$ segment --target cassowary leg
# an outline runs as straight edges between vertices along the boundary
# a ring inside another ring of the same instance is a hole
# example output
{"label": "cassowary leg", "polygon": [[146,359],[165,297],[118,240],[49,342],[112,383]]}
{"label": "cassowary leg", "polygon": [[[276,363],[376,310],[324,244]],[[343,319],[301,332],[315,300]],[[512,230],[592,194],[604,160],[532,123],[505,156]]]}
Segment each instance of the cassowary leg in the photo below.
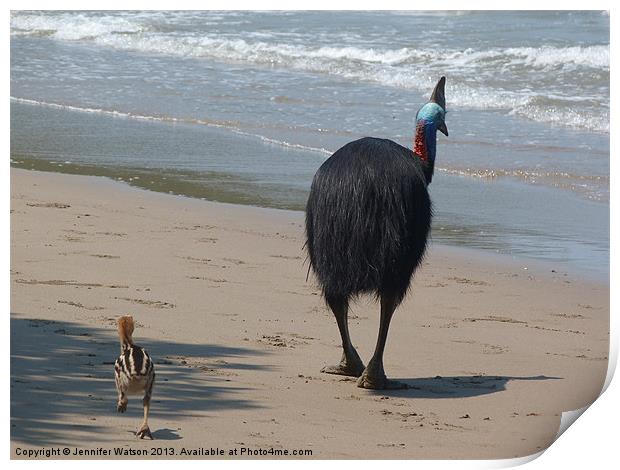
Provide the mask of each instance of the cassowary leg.
{"label": "cassowary leg", "polygon": [[342,340],[343,352],[341,360],[338,365],[324,367],[321,372],[325,373],[350,376],[359,377],[362,373],[364,369],[364,365],[352,344],[350,339],[348,327],[348,301],[344,298],[328,298],[327,302],[334,314],[336,319]]}
{"label": "cassowary leg", "polygon": [[358,387],[370,389],[398,389],[407,388],[407,384],[387,379],[383,367],[383,355],[387,337],[390,321],[397,305],[396,296],[385,293],[381,295],[381,309],[380,324],[376,348],[373,356],[357,382]]}
{"label": "cassowary leg", "polygon": [[150,401],[152,392],[152,388],[154,380],[154,376],[150,381],[146,388],[145,394],[143,400],[144,415],[143,422],[141,427],[135,435],[141,439],[147,437],[153,439],[151,432],[148,425],[148,417],[150,406]]}
{"label": "cassowary leg", "polygon": [[121,413],[125,412],[127,408],[128,400],[127,396],[119,378],[116,374],[115,378],[118,395],[117,407],[117,411]]}

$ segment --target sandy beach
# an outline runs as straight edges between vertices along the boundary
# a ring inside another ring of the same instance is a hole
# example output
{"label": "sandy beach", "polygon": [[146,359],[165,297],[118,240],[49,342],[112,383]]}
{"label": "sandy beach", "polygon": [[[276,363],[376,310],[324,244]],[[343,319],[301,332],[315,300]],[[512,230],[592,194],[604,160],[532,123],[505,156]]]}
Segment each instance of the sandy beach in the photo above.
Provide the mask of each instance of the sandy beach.
{"label": "sandy beach", "polygon": [[[18,459],[17,450],[62,447],[85,449],[173,449],[153,458],[180,457],[181,450],[224,449],[226,459],[230,449],[312,450],[312,459],[509,458],[537,453],[554,441],[562,411],[581,408],[597,398],[606,375],[609,325],[609,286],[548,265],[432,244],[407,299],[394,315],[385,356],[386,373],[410,385],[406,391],[372,391],[359,389],[351,379],[319,373],[324,365],[338,362],[341,352],[337,327],[308,270],[304,252],[303,213],[208,202],[136,189],[108,179],[11,169],[11,456]],[[127,414],[116,414],[112,363],[120,351],[114,322],[121,314],[133,314],[138,326],[133,338],[155,358],[157,374],[150,421],[155,441],[138,441],[133,435],[142,420],[141,399],[132,396]],[[353,306],[350,325],[354,344],[365,362],[371,355],[377,335],[378,306],[365,297]]]}

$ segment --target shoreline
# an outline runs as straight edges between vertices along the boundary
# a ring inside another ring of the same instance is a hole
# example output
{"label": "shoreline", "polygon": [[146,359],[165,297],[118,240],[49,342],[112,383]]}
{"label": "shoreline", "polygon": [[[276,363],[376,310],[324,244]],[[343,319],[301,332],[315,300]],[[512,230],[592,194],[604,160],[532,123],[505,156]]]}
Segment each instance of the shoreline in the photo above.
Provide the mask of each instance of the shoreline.
{"label": "shoreline", "polygon": [[[150,448],[153,444],[177,449],[210,446],[314,450],[313,458],[511,458],[539,452],[553,441],[563,411],[582,407],[596,398],[606,377],[609,340],[609,283],[586,280],[572,272],[551,272],[552,265],[433,243],[412,284],[411,292],[395,316],[385,356],[387,374],[410,385],[407,391],[376,391],[359,390],[350,379],[318,373],[322,366],[337,361],[341,353],[335,321],[321,299],[312,277],[306,282],[302,212],[212,202],[143,190],[100,177],[11,169],[11,449],[42,446]],[[150,426],[157,441],[136,441],[131,435],[140,422],[141,408],[134,397],[125,416],[114,413],[115,392],[109,362],[119,353],[113,320],[128,312],[137,320],[136,339],[156,358],[157,378]],[[371,355],[378,321],[377,305],[365,298],[354,303],[350,317],[353,340],[365,361]]]}
{"label": "shoreline", "polygon": [[[486,258],[491,262],[510,263],[519,264],[526,270],[534,267],[539,272],[545,271],[575,275],[577,279],[597,283],[603,283],[609,285],[609,266],[607,271],[580,270],[578,274],[574,273],[579,270],[574,264],[562,265],[568,261],[557,262],[537,259],[531,256],[519,256],[506,253],[502,253],[495,249],[487,249],[448,243],[444,240],[433,242],[433,234],[431,230],[428,249],[435,245],[442,250],[455,250],[452,252],[465,258],[473,255]],[[105,167],[87,166],[93,171],[101,170],[99,174],[86,173],[79,170],[87,167],[82,165],[72,164],[77,168],[76,172],[57,169],[52,167],[43,169],[27,168],[15,166],[11,162],[11,170],[28,171],[37,173],[56,174],[92,178],[96,179],[92,181],[104,181],[137,191],[144,191],[169,197],[174,197],[201,203],[218,204],[232,206],[247,207],[260,210],[277,211],[300,214],[304,214],[303,209],[294,209],[282,207],[261,206],[251,202],[228,201],[225,195],[222,200],[184,194],[178,194],[161,190],[144,185],[140,182],[122,179],[113,173],[107,174]],[[133,169],[127,169],[127,174],[131,173]]]}
{"label": "shoreline", "polygon": [[[144,121],[26,106],[11,103],[11,133],[12,166],[47,171],[105,176],[147,189],[230,203],[299,210],[304,209],[313,176],[325,157],[298,149],[284,149],[250,137],[206,126]],[[560,269],[577,269],[607,276],[609,272],[609,203],[593,200],[580,190],[582,180],[541,182],[551,175],[537,170],[525,170],[526,179],[509,176],[500,176],[489,181],[477,177],[446,173],[437,176],[429,189],[436,210],[432,230],[433,239],[449,245],[465,246],[555,262]],[[500,169],[505,167],[493,162],[493,149],[482,142],[466,142],[444,138],[441,161],[454,167]],[[531,143],[532,150],[546,160],[562,159],[564,150]],[[597,153],[592,164],[605,157]],[[340,141],[331,144],[328,148],[338,148]],[[581,189],[595,190],[589,183]]]}

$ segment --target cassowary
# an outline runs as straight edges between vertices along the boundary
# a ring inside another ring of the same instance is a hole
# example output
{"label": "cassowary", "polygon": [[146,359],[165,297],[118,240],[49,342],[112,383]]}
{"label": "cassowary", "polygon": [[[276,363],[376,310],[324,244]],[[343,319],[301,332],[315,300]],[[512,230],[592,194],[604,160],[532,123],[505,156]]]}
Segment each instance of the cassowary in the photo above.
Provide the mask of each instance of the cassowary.
{"label": "cassowary", "polygon": [[135,435],[142,439],[146,437],[153,439],[148,423],[148,417],[155,375],[154,363],[144,348],[134,344],[132,337],[134,329],[134,319],[130,316],[121,316],[117,322],[121,349],[121,353],[114,365],[115,380],[118,394],[117,411],[124,414],[128,404],[128,394],[143,394],[143,406],[144,416],[142,425]]}
{"label": "cassowary", "polygon": [[[383,366],[383,355],[391,317],[408,290],[413,273],[423,258],[431,222],[431,203],[427,188],[432,179],[434,167],[437,129],[448,136],[445,120],[445,77],[440,78],[429,101],[417,113],[414,147],[413,151],[390,140],[366,137],[346,144],[322,164],[314,177],[306,209],[306,225],[307,247],[311,267],[315,273],[326,301],[335,316],[342,340],[343,354],[339,365],[323,367],[322,372],[359,377],[357,386],[371,389],[402,388],[406,385],[386,378]],[[381,309],[380,324],[375,351],[366,368],[350,340],[347,318],[349,301],[362,293],[373,293],[380,301]]]}

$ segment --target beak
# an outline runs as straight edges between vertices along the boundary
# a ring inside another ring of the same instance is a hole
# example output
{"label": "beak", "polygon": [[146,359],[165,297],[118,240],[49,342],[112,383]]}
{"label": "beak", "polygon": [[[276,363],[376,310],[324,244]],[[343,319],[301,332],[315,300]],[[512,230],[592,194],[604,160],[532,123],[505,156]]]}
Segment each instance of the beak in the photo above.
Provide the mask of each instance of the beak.
{"label": "beak", "polygon": [[448,136],[448,130],[446,125],[445,122],[442,122],[438,127],[437,129],[442,132],[445,136]]}

